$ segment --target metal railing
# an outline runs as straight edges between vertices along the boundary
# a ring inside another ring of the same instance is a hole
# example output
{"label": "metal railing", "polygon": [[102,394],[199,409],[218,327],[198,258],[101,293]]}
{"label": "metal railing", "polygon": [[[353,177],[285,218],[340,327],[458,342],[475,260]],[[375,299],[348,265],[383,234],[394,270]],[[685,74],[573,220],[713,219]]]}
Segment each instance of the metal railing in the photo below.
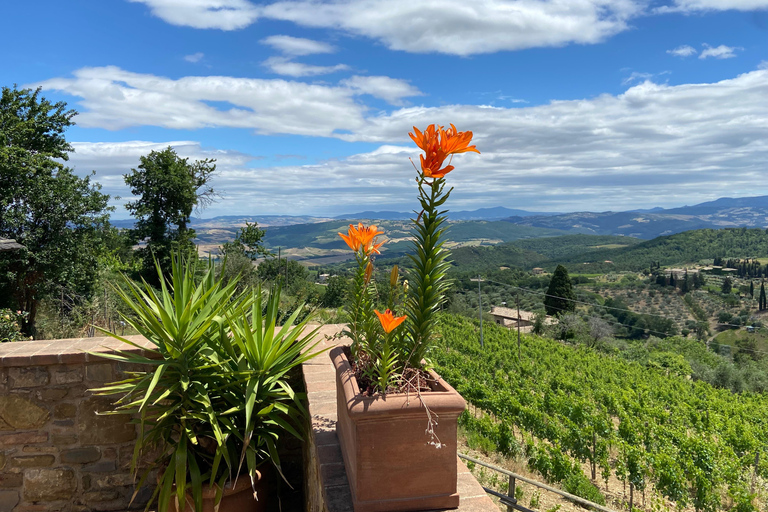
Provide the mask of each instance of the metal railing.
{"label": "metal railing", "polygon": [[597,510],[601,512],[617,512],[612,509],[547,485],[491,464],[482,461],[464,454],[459,453],[458,456],[465,460],[493,470],[509,477],[509,484],[507,496],[501,493],[483,486],[483,488],[487,493],[499,498],[502,504],[507,505],[507,511],[511,512],[514,510],[522,512],[535,512],[518,504],[515,494],[516,484],[517,480],[524,482],[561,496],[571,502]]}

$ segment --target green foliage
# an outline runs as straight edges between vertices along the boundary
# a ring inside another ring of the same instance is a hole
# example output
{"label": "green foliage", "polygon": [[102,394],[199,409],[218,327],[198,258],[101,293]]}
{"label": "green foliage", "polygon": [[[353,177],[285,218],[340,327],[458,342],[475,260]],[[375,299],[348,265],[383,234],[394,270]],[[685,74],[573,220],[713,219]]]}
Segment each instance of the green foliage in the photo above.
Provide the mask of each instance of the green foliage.
{"label": "green foliage", "polygon": [[574,312],[576,304],[573,301],[576,297],[566,268],[561,265],[558,265],[552,277],[544,300],[544,304],[547,314],[553,316],[558,316],[566,312]]}
{"label": "green foliage", "polygon": [[300,288],[306,286],[309,278],[309,273],[306,267],[297,261],[284,258],[278,259],[272,258],[268,258],[259,263],[257,270],[258,277],[263,281],[274,283],[279,283],[281,287],[294,293]]}
{"label": "green foliage", "polygon": [[444,192],[445,182],[444,178],[435,178],[429,183],[422,176],[418,182],[419,200],[422,210],[420,217],[414,220],[414,239],[413,246],[417,254],[409,256],[414,266],[407,271],[409,285],[405,302],[406,324],[409,340],[405,351],[408,365],[415,368],[420,367],[434,341],[435,333],[435,315],[446,300],[445,295],[450,283],[445,279],[447,270],[450,265],[447,259],[449,251],[443,247],[446,218],[445,213],[441,209],[450,196],[451,190]]}
{"label": "green foliage", "polygon": [[141,275],[148,283],[159,285],[155,268],[155,260],[159,263],[164,274],[170,273],[172,253],[176,251],[192,252],[194,248],[192,242],[196,232],[188,226],[194,208],[203,209],[214,197],[214,192],[209,184],[215,171],[215,160],[207,159],[191,162],[178,156],[171,146],[162,151],[152,151],[149,155],[140,157],[140,165],[124,176],[125,183],[130,187],[132,195],[139,198],[126,204],[126,208],[137,220],[131,235],[138,241],[147,243],[137,251],[143,262]]}
{"label": "green foliage", "polygon": [[[124,319],[153,345],[149,357],[127,352],[100,356],[149,369],[132,373],[126,379],[95,390],[98,395],[120,395],[114,414],[126,414],[140,418],[140,434],[135,445],[132,468],[135,472],[142,457],[150,457],[151,462],[139,483],[139,488],[154,468],[162,471],[155,493],[159,510],[166,510],[173,499],[184,501],[188,489],[194,501],[196,512],[202,510],[201,489],[203,482],[216,487],[219,501],[225,484],[243,474],[242,478],[252,477],[258,466],[270,460],[280,471],[277,443],[283,432],[301,438],[301,419],[304,413],[300,395],[291,388],[286,376],[291,370],[313,356],[310,344],[316,331],[303,335],[307,320],[294,325],[299,309],[278,330],[279,288],[265,298],[260,289],[254,294],[235,295],[234,282],[227,285],[216,279],[213,266],[209,264],[200,282],[196,282],[198,260],[185,261],[181,255],[172,257],[172,275],[167,284],[158,266],[161,289],[159,293],[145,283],[142,287],[125,278],[128,292],[120,291],[120,295],[134,313]],[[131,346],[135,344],[115,334],[106,332]]]}
{"label": "green foliage", "polygon": [[[500,423],[514,424],[526,440],[524,449],[530,467],[553,481],[567,482],[587,499],[599,501],[581,474],[580,462],[594,461],[605,479],[613,475],[641,489],[652,483],[657,491],[681,507],[690,506],[701,511],[717,509],[724,494],[747,495],[756,453],[766,456],[768,399],[762,394],[734,394],[669,370],[681,362],[674,354],[708,353],[704,344],[681,338],[648,341],[651,351],[668,354],[655,358],[663,367],[647,366],[648,358],[635,362],[529,335],[523,335],[521,359],[509,355],[517,353],[517,339],[505,329],[490,324],[484,328],[485,348],[479,347],[477,325],[454,315],[443,315],[441,325],[442,342],[434,360],[438,370],[470,403]],[[463,429],[482,431],[485,426],[465,422]],[[759,466],[757,475],[768,475],[768,466]],[[708,352],[714,366],[723,359]]]}
{"label": "green foliage", "polygon": [[236,253],[244,255],[252,261],[262,257],[270,257],[275,255],[263,246],[263,241],[266,231],[259,228],[257,222],[250,222],[246,221],[246,225],[240,228],[234,240],[223,244],[222,248],[222,252],[228,256]]}
{"label": "green foliage", "polygon": [[20,323],[24,316],[21,312],[15,312],[9,309],[0,309],[0,343],[5,342],[11,342],[20,341],[25,339],[20,330]]}
{"label": "green foliage", "polygon": [[[590,263],[582,266],[585,272],[640,271],[649,268],[654,264],[662,266],[683,265],[713,259],[724,255],[742,257],[768,257],[768,233],[762,229],[728,228],[726,229],[700,229],[656,238],[624,248],[604,249],[565,258],[558,262],[564,264],[577,264]],[[605,263],[606,259],[613,263]]]}
{"label": "green foliage", "polygon": [[40,91],[10,89],[3,86],[0,98],[0,238],[13,238],[26,249],[0,253],[0,305],[27,312],[28,316],[22,320],[22,331],[29,336],[35,334],[35,322],[40,301],[51,294],[57,287],[66,286],[87,295],[93,287],[98,267],[97,262],[102,247],[101,232],[107,224],[108,196],[101,193],[99,185],[90,183],[90,177],[80,178],[60,161],[67,161],[72,147],[64,138],[64,131],[73,124],[74,110],[67,110],[64,102],[53,104],[38,95]]}
{"label": "green foliage", "polygon": [[341,307],[344,303],[348,294],[349,282],[344,276],[333,276],[328,279],[322,299],[322,304],[324,307],[335,308]]}

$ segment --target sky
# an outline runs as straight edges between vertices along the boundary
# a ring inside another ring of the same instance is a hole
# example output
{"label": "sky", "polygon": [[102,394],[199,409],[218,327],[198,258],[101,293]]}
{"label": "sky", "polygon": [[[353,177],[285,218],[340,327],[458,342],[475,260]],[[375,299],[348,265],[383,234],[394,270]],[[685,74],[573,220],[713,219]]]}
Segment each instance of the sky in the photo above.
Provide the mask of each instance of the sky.
{"label": "sky", "polygon": [[67,164],[81,176],[91,175],[112,198],[113,218],[129,217],[123,205],[132,198],[122,176],[139,165],[141,156],[171,146],[182,158],[216,158],[217,172],[212,184],[221,199],[196,215],[334,215],[371,210],[412,211],[416,206],[415,170],[408,159],[418,162],[419,151],[407,134],[435,123],[472,131],[479,153],[456,155],[448,181],[454,188],[449,207],[455,211],[498,206],[544,212],[599,211],[682,206],[724,197],[768,195],[768,0],[336,0],[323,2],[304,0],[31,0],[3,5],[5,46],[0,55],[0,86],[38,88],[48,100],[63,101],[80,113],[66,135],[74,149]]}

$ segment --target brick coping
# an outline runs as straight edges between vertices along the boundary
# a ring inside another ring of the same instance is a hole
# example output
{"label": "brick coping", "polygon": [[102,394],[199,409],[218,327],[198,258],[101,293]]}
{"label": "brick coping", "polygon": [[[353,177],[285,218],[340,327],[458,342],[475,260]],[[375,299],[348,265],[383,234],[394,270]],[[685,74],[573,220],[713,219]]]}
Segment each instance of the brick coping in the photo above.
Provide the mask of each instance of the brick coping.
{"label": "brick coping", "polygon": [[[134,353],[145,353],[145,351],[131,346],[111,337],[93,337],[91,338],[77,338],[50,340],[43,340],[12,342],[0,344],[0,367],[39,366],[62,364],[73,364],[93,362],[103,362],[104,359],[90,353],[113,353],[119,350]],[[124,337],[142,347],[151,348],[152,344],[142,336],[138,335]]]}
{"label": "brick coping", "polygon": [[[338,438],[336,434],[337,409],[335,370],[331,360],[326,352],[304,363],[302,368],[308,399],[308,407],[311,418],[311,429],[312,441],[319,470],[325,509],[329,512],[353,512],[352,500]],[[490,498],[461,460],[457,456],[458,476],[458,491],[460,495],[460,504],[457,512],[496,512],[500,510]],[[344,326],[340,324],[329,324],[321,327],[316,338],[319,342],[317,348],[323,350],[350,343],[351,339],[338,336]]]}

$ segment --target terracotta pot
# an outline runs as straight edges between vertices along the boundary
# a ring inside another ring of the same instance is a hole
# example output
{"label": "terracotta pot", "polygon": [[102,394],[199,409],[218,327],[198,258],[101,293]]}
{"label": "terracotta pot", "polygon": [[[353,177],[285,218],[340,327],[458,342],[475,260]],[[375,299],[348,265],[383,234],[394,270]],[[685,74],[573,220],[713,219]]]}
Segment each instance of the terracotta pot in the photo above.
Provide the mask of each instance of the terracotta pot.
{"label": "terracotta pot", "polygon": [[352,495],[355,512],[409,511],[459,507],[459,496],[457,490],[457,418],[466,407],[465,401],[452,387],[433,372],[436,383],[433,390],[420,395],[437,421],[434,431],[442,446],[438,448],[432,444],[433,438],[424,432],[429,424],[427,414],[420,399],[414,394],[389,394],[385,396],[362,397],[343,347],[336,347],[329,352],[336,370],[337,396],[337,431]]}
{"label": "terracotta pot", "polygon": [[[258,500],[254,498],[253,491],[250,480],[247,476],[240,476],[235,487],[226,487],[217,512],[264,512],[268,511],[270,486],[265,480],[264,475],[256,470],[256,488]],[[215,490],[206,484],[203,485],[203,505],[202,512],[214,512]],[[194,503],[191,492],[187,491],[187,502],[183,512],[195,512]],[[174,499],[172,500],[168,512],[179,512]]]}

